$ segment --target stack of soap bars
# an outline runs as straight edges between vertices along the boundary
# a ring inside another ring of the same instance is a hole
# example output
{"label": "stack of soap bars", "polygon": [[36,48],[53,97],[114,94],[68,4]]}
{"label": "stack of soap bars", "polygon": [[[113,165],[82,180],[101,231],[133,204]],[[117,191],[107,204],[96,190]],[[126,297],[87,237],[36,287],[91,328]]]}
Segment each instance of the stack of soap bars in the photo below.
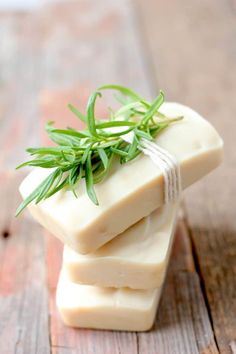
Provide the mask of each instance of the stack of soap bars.
{"label": "stack of soap bars", "polygon": [[[157,167],[149,157],[142,153],[138,157],[126,164],[115,163],[105,180],[95,185],[96,194],[100,205],[93,204],[87,195],[84,180],[78,185],[77,198],[68,190],[61,190],[51,197],[37,204],[33,202],[27,207],[36,220],[64,243],[63,263],[57,289],[57,306],[65,324],[75,327],[117,330],[142,331],[150,329],[153,325],[170,256],[179,204],[179,198],[169,203],[164,203],[164,184],[163,171]],[[181,121],[163,131],[156,139],[155,143],[175,157],[179,164],[182,189],[186,188],[214,169],[222,161],[222,141],[215,129],[196,112],[185,106],[175,103],[164,103],[159,111],[170,117],[180,115],[184,117]],[[20,187],[21,194],[25,199],[49,173],[48,169],[36,168],[25,178]]]}

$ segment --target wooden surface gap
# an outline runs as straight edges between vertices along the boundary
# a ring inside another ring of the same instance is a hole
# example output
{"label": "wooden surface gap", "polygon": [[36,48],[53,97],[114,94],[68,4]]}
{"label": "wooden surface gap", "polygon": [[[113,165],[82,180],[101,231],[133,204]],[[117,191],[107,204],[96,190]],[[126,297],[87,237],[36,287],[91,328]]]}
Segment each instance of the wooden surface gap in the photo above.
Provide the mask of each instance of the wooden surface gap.
{"label": "wooden surface gap", "polygon": [[[188,234],[191,246],[192,251],[192,255],[196,271],[198,275],[201,289],[205,304],[209,319],[209,320],[214,338],[215,343],[218,351],[220,351],[220,349],[217,341],[217,337],[215,333],[214,324],[209,303],[205,286],[204,277],[200,266],[200,262],[198,258],[196,247],[192,233],[192,230],[188,222],[186,215],[186,211],[185,210],[184,216],[184,221]],[[185,206],[183,202],[183,208],[185,209]]]}

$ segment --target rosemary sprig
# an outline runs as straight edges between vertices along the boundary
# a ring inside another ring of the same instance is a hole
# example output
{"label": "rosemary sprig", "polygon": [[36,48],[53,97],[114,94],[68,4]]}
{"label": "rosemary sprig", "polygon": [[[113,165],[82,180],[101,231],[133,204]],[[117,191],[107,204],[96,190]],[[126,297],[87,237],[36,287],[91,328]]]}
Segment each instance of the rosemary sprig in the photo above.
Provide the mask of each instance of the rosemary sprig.
{"label": "rosemary sprig", "polygon": [[[118,158],[121,164],[129,162],[138,156],[141,152],[140,147],[141,139],[153,140],[162,130],[167,128],[171,124],[183,118],[184,117],[169,118],[162,114],[158,111],[164,100],[164,95],[162,90],[153,102],[149,102],[132,90],[122,86],[116,85],[106,85],[101,87],[90,96],[88,101],[86,115],[82,114],[79,110],[70,104],[67,106],[75,116],[86,124],[86,129],[79,131],[72,128],[62,129],[55,129],[52,121],[46,125],[46,130],[50,138],[57,146],[51,147],[28,148],[27,151],[33,158],[23,163],[17,167],[17,169],[25,166],[32,166],[53,169],[47,177],[21,204],[16,211],[16,215],[19,215],[26,206],[34,200],[36,204],[50,197],[62,189],[67,188],[71,190],[77,198],[76,190],[79,183],[84,178],[88,196],[95,205],[99,204],[94,188],[94,184],[101,182],[107,175],[114,160],[114,157]],[[96,100],[102,96],[102,90],[115,90],[119,95],[114,96],[122,105],[115,113],[113,109],[109,109],[110,117],[105,120],[100,120],[95,117],[95,110]],[[133,140],[131,144],[127,143],[121,136],[130,132],[133,132]]]}

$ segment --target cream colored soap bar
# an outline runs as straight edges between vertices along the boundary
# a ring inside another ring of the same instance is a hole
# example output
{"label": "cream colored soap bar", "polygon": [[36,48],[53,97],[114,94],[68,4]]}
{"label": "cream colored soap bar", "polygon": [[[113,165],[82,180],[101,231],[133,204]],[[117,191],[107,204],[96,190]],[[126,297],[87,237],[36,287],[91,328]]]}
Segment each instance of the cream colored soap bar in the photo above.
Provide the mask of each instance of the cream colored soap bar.
{"label": "cream colored soap bar", "polygon": [[68,276],[73,282],[104,287],[129,287],[135,289],[147,289],[160,287],[163,282],[171,248],[175,226],[177,210],[177,203],[172,203],[167,206],[160,208],[153,212],[150,216],[146,217],[109,242],[92,254],[84,255],[80,254],[65,246],[63,257],[63,266],[64,270]]}
{"label": "cream colored soap bar", "polygon": [[[110,174],[104,182],[97,184],[95,188],[99,202],[99,206],[94,205],[87,196],[84,181],[79,185],[77,193],[79,197],[77,200],[70,191],[61,191],[47,200],[36,205],[32,202],[29,208],[36,220],[75,251],[85,254],[94,251],[144,217],[148,215],[163,204],[163,177],[159,168],[155,166],[149,157],[142,154],[137,158],[129,163],[123,165],[115,164]],[[166,129],[156,139],[157,144],[174,154],[179,161],[182,178],[182,187],[186,188],[218,166],[222,159],[222,140],[211,125],[193,110],[177,103],[166,103],[161,106],[161,111],[168,116],[176,116],[183,115],[184,119]],[[27,197],[49,173],[49,169],[36,169],[21,183],[20,190],[23,198]]]}
{"label": "cream colored soap bar", "polygon": [[57,290],[56,301],[58,309],[65,324],[74,327],[114,330],[131,331],[144,331],[148,330],[152,327],[161,293],[161,289],[141,290],[134,290],[126,288],[114,289],[116,288],[102,288],[93,286],[76,284],[72,282],[62,273],[60,277]]}

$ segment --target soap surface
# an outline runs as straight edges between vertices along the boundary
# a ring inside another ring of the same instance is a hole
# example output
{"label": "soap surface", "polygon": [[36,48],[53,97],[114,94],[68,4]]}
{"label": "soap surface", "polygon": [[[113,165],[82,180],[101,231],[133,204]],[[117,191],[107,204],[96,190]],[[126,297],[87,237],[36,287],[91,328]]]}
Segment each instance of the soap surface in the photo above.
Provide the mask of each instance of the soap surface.
{"label": "soap surface", "polygon": [[148,330],[152,327],[155,317],[157,308],[161,293],[161,288],[157,289],[141,290],[134,290],[126,288],[114,289],[116,288],[102,288],[94,286],[82,285],[71,282],[62,271],[58,284],[56,298],[57,307],[63,320],[66,325],[74,327],[129,331],[144,331]]}
{"label": "soap surface", "polygon": [[160,287],[163,282],[172,244],[174,233],[178,203],[171,203],[158,209],[137,223],[93,253],[85,255],[77,253],[67,246],[64,247],[63,260],[63,267],[65,272],[71,281],[83,284],[94,285],[101,287],[129,287],[135,289],[147,289]]}
{"label": "soap surface", "polygon": [[[152,212],[163,204],[163,176],[161,171],[151,160],[148,156],[143,154],[129,163],[122,165],[118,163],[114,164],[108,177],[101,183],[94,185],[99,202],[99,206],[94,205],[87,196],[84,181],[79,185],[77,192],[78,199],[69,191],[60,191],[52,197],[36,205],[32,202],[29,206],[30,211],[37,221],[74,250],[84,254],[93,252],[138,221]],[[176,157],[180,164],[180,170],[182,178],[182,188],[186,188],[218,166],[222,159],[223,142],[213,127],[196,112],[185,106],[175,103],[164,103],[161,108],[161,112],[171,117],[182,115],[184,119],[170,126],[159,135],[156,140],[157,144],[168,151]],[[32,171],[21,184],[20,189],[22,195],[25,199],[51,171],[47,169],[38,168]]]}

